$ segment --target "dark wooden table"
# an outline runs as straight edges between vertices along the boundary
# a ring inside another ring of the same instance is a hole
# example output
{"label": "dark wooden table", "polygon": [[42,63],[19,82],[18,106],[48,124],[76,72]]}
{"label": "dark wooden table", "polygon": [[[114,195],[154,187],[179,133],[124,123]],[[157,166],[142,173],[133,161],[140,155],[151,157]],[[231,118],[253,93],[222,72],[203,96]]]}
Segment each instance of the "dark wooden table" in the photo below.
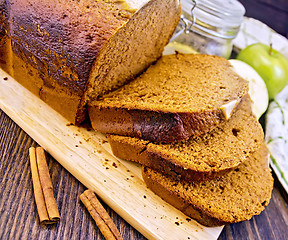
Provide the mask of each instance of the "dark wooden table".
{"label": "dark wooden table", "polygon": [[[28,152],[29,147],[38,145],[3,112],[0,109],[0,222],[0,239],[70,239],[104,239],[93,220],[79,199],[80,194],[85,190],[85,187],[49,155],[47,160],[54,188],[54,193],[59,209],[61,217],[61,221],[52,226],[40,225],[37,213],[33,192]],[[288,207],[287,209],[288,197],[279,183],[275,178],[275,185],[270,203],[266,209],[258,216],[253,217],[252,220],[230,225],[225,227],[219,239],[267,239],[284,240],[288,239]],[[139,232],[134,229],[118,215],[103,203],[104,206],[116,224],[120,232],[124,239],[145,239]]]}

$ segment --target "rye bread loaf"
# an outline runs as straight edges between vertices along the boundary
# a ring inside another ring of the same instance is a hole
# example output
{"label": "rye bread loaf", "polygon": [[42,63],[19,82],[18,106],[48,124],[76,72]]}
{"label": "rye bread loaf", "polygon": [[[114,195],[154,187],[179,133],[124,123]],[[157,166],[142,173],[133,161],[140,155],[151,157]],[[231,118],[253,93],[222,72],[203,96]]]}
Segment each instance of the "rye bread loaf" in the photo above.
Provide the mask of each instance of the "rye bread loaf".
{"label": "rye bread loaf", "polygon": [[197,182],[176,181],[160,173],[146,167],[142,171],[144,180],[148,188],[149,188],[163,199],[181,211],[188,216],[196,220],[203,225],[208,226],[216,226],[248,220],[253,216],[261,213],[268,204],[271,197],[271,193],[273,188],[273,179],[268,164],[268,153],[267,148],[263,142],[259,150],[251,155],[247,161],[231,172],[215,180],[208,180]]}
{"label": "rye bread loaf", "polygon": [[222,121],[229,117],[230,113],[240,100],[248,91],[248,87],[247,82],[236,74],[227,60],[216,56],[187,54],[185,55],[179,53],[172,55],[164,56],[153,65],[148,68],[144,73],[134,80],[113,92],[107,94],[88,104],[88,110],[92,126],[95,130],[106,133],[135,137],[156,142],[169,142],[186,140],[192,135],[198,135],[210,131],[214,128]]}
{"label": "rye bread loaf", "polygon": [[73,123],[80,123],[84,118],[86,101],[91,97],[96,98],[102,94],[120,86],[141,72],[160,57],[164,47],[168,42],[179,21],[181,10],[178,0],[100,0],[96,1],[90,0],[49,0],[45,1],[39,0],[6,0],[9,17],[8,23],[12,45],[13,76],[18,81],[50,105]]}
{"label": "rye bread loaf", "polygon": [[251,100],[247,94],[237,107],[229,120],[221,124],[213,130],[200,136],[192,137],[187,141],[168,143],[155,143],[137,138],[114,135],[108,135],[108,140],[111,146],[114,155],[121,158],[139,163],[177,179],[184,179],[187,181],[192,181],[216,178],[228,172],[237,167],[249,157],[249,155],[258,149],[264,138],[263,130],[256,118],[252,113],[251,106]]}

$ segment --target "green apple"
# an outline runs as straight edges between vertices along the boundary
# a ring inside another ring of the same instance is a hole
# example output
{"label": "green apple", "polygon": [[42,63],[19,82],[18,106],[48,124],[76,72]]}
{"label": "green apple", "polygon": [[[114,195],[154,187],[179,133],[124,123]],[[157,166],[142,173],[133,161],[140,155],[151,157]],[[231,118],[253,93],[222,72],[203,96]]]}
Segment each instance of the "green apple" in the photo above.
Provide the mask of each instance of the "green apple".
{"label": "green apple", "polygon": [[288,60],[279,52],[275,50],[270,46],[261,43],[257,43],[248,46],[244,49],[238,54],[237,59],[241,60],[241,61],[245,62],[254,68],[263,79],[267,87],[269,95],[269,99],[271,100],[287,85],[288,81]]}
{"label": "green apple", "polygon": [[243,78],[249,82],[249,94],[251,98],[252,102],[252,110],[255,116],[256,116],[258,120],[261,116],[266,110],[268,106],[269,102],[268,92],[267,89],[266,85],[264,81],[260,76],[251,66],[246,63],[239,60],[234,59],[230,59],[229,62],[230,62],[232,66],[234,71]]}

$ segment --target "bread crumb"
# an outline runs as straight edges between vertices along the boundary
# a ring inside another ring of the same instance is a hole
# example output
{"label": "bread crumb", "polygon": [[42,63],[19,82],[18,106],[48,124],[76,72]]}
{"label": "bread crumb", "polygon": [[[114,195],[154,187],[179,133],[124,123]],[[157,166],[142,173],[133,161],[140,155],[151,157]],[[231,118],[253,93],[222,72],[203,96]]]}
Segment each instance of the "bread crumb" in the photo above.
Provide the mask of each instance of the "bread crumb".
{"label": "bread crumb", "polygon": [[8,77],[4,77],[3,80],[7,81],[8,79]]}

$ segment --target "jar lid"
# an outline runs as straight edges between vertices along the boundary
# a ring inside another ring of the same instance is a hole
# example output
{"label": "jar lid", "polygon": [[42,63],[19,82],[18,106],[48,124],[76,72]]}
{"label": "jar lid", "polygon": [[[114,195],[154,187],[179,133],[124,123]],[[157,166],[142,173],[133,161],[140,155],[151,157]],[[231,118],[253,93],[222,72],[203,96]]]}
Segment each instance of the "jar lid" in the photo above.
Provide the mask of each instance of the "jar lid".
{"label": "jar lid", "polygon": [[[239,1],[235,0],[195,0],[197,6],[193,10],[193,14],[196,19],[194,23],[195,27],[203,30],[203,26],[210,25],[210,30],[212,26],[214,30],[224,37],[228,37],[229,34],[231,38],[237,34],[245,13],[245,9]],[[194,4],[192,0],[181,0],[182,10],[186,13],[185,15],[189,14],[191,17],[191,9],[193,8]]]}

